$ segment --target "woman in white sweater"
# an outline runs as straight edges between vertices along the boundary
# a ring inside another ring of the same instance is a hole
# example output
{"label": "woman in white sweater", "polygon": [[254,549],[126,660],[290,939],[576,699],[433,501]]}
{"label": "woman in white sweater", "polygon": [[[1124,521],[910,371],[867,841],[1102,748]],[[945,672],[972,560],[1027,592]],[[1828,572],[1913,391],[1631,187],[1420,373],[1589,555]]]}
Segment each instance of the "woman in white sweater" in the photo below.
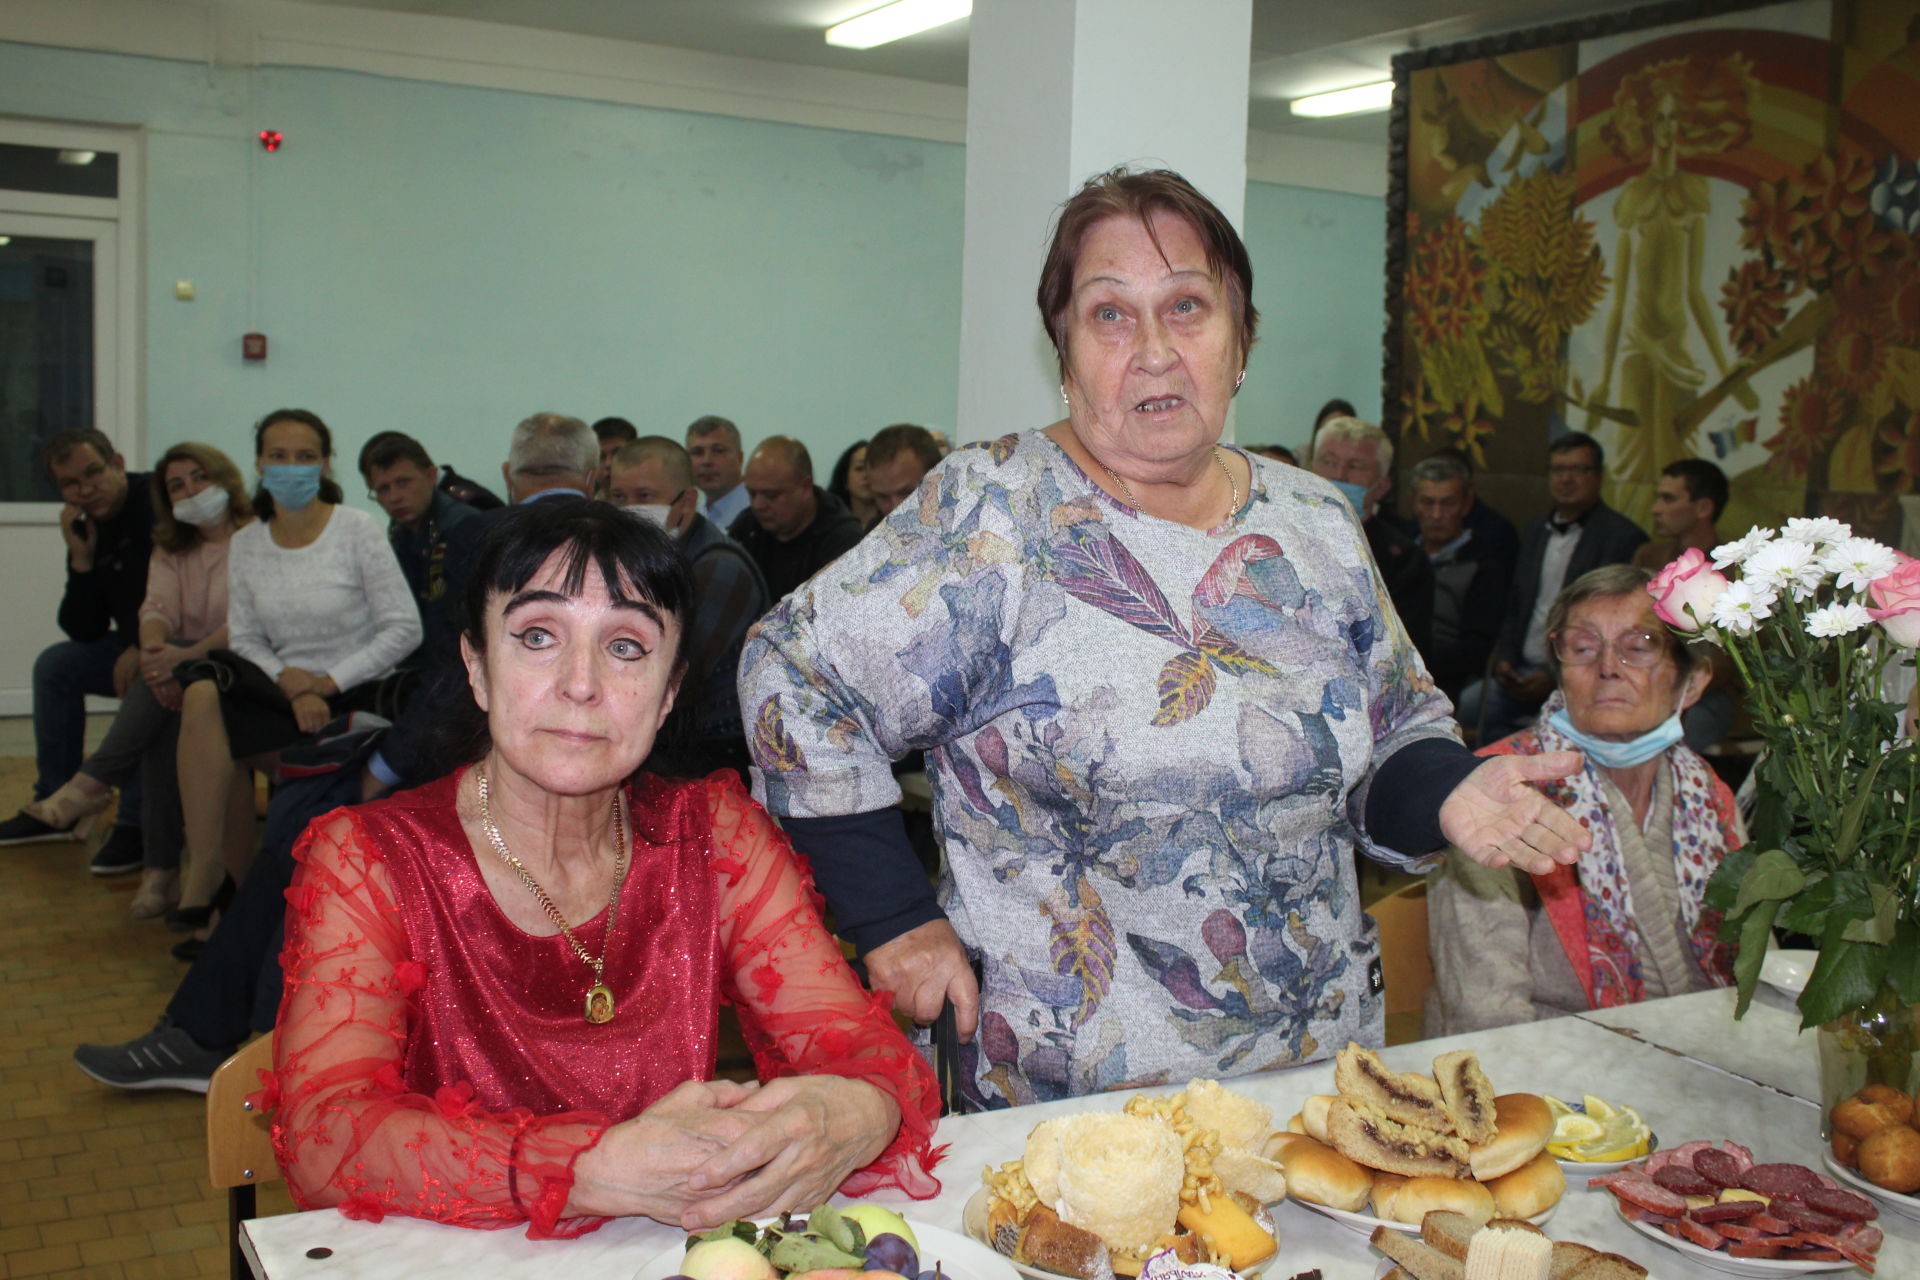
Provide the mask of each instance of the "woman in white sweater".
{"label": "woman in white sweater", "polygon": [[332,437],[322,419],[304,410],[278,410],[256,426],[256,464],[262,484],[252,503],[260,520],[233,535],[228,568],[228,647],[184,668],[179,780],[190,870],[180,909],[169,920],[181,928],[205,925],[224,871],[238,882],[254,853],[252,767],[272,768],[281,749],[311,735],[343,711],[393,709],[383,701],[398,663],[418,645],[423,634],[417,607],[382,527],[365,512],[339,505],[343,493],[331,477]]}

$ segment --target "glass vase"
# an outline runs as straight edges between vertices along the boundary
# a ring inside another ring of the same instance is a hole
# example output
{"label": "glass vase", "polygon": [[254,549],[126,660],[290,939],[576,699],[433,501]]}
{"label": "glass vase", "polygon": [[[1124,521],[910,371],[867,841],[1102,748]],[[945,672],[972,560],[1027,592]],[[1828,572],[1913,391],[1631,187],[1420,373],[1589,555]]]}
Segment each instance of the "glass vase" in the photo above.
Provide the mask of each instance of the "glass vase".
{"label": "glass vase", "polygon": [[1817,1033],[1822,1092],[1821,1132],[1823,1140],[1832,1140],[1831,1114],[1835,1106],[1870,1084],[1888,1085],[1911,1095],[1920,1084],[1920,1010],[1901,1001],[1890,986],[1884,985],[1870,1003],[1820,1027]]}

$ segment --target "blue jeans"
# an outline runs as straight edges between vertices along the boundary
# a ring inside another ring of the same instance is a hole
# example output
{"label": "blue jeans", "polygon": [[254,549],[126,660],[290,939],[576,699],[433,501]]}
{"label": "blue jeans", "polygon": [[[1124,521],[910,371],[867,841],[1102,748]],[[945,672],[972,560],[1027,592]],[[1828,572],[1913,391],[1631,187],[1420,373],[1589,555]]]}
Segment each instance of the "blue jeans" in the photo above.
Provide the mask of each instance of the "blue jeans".
{"label": "blue jeans", "polygon": [[[33,715],[38,775],[33,790],[35,799],[44,799],[78,772],[83,759],[85,735],[85,697],[90,694],[113,698],[113,667],[128,645],[115,633],[90,641],[64,640],[49,646],[36,657],[33,673]],[[139,826],[142,787],[137,776],[122,787],[118,823]]]}

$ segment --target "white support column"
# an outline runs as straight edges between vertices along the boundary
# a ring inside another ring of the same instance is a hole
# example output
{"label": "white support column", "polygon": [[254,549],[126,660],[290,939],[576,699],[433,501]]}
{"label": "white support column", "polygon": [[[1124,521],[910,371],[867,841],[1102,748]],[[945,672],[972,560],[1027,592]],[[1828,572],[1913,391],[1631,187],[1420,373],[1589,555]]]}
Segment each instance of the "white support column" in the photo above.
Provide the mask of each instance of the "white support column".
{"label": "white support column", "polygon": [[1245,189],[1252,0],[975,0],[971,22],[966,164],[965,221],[957,441],[977,440],[1045,424],[1061,416],[1056,365],[1033,299],[1054,211],[1087,177],[1120,164],[1176,169],[1241,225]]}

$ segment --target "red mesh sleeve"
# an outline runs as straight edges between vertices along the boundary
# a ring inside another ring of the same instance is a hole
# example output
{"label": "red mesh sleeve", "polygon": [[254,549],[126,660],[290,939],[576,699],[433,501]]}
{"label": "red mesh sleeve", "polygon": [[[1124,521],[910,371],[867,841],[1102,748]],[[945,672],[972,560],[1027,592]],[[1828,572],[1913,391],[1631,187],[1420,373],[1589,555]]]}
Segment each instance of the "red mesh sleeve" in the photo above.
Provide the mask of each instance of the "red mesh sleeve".
{"label": "red mesh sleeve", "polygon": [[825,926],[810,875],[784,836],[730,773],[709,778],[724,968],[723,994],[736,1008],[760,1078],[799,1074],[830,1074],[868,1081],[896,1100],[902,1121],[893,1141],[876,1161],[850,1175],[839,1190],[853,1197],[883,1187],[896,1187],[919,1199],[939,1194],[940,1184],[931,1171],[940,1153],[930,1145],[939,1110],[938,1087],[928,1066],[897,1027],[888,1011],[890,996],[870,994],[860,985]]}
{"label": "red mesh sleeve", "polygon": [[276,1076],[267,1089],[278,1105],[272,1130],[276,1153],[295,1203],[304,1209],[334,1205],[350,1217],[378,1220],[389,1212],[471,1227],[496,1228],[529,1221],[529,1237],[576,1236],[603,1224],[598,1218],[564,1218],[578,1157],[598,1140],[608,1118],[584,1112],[538,1117],[521,1108],[490,1114],[473,1102],[471,1085],[443,1087],[433,1097],[406,1091],[402,1067],[408,1029],[407,996],[424,981],[425,968],[409,954],[387,869],[351,812],[342,812],[307,833],[296,847],[283,956],[285,987],[276,1030]]}

